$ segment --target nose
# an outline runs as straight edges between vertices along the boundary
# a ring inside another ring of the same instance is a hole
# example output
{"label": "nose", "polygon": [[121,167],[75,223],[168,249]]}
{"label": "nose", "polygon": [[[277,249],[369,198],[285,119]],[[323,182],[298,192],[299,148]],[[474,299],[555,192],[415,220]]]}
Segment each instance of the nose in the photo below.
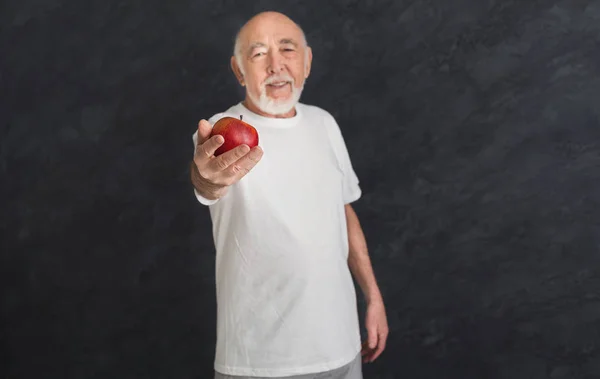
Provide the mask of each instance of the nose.
{"label": "nose", "polygon": [[269,73],[269,74],[273,74],[281,72],[283,70],[284,66],[281,62],[281,58],[279,54],[275,53],[271,53],[270,55],[269,53],[269,64],[267,69]]}

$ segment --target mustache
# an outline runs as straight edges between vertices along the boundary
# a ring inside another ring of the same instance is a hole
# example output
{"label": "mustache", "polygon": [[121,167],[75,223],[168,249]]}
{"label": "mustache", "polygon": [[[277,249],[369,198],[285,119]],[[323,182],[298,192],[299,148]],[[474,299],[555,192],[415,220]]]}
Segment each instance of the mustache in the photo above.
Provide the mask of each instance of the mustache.
{"label": "mustache", "polygon": [[264,85],[268,85],[273,83],[285,81],[294,84],[294,80],[291,76],[284,74],[282,75],[275,75],[268,78],[267,79],[263,84]]}

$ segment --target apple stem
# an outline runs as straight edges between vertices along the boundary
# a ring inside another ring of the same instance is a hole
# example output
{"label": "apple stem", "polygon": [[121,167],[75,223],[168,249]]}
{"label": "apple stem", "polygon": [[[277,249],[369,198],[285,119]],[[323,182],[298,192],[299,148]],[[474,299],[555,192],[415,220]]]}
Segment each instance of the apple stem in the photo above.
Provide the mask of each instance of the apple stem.
{"label": "apple stem", "polygon": [[244,115],[240,115],[240,120],[242,120],[243,116]]}

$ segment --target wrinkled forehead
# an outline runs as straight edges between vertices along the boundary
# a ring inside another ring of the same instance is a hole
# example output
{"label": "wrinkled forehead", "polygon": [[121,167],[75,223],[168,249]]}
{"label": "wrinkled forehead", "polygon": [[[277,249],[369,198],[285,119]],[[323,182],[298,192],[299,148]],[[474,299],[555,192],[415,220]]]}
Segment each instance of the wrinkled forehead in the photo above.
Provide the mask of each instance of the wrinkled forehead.
{"label": "wrinkled forehead", "polygon": [[265,46],[287,44],[292,44],[299,47],[304,45],[304,37],[299,27],[291,21],[283,20],[269,20],[267,21],[257,22],[247,25],[242,34],[242,46],[246,50],[259,46]]}

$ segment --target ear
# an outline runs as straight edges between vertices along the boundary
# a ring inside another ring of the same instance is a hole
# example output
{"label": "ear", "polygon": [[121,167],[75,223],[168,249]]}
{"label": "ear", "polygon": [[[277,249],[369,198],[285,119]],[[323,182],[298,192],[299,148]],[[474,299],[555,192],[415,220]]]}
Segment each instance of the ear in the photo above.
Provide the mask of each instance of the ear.
{"label": "ear", "polygon": [[307,49],[306,52],[305,71],[305,79],[309,77],[311,69],[312,63],[312,50],[310,46],[307,46],[306,49]]}
{"label": "ear", "polygon": [[241,86],[245,86],[244,77],[239,66],[238,67],[237,61],[233,55],[230,60],[230,62],[231,68],[233,72]]}

